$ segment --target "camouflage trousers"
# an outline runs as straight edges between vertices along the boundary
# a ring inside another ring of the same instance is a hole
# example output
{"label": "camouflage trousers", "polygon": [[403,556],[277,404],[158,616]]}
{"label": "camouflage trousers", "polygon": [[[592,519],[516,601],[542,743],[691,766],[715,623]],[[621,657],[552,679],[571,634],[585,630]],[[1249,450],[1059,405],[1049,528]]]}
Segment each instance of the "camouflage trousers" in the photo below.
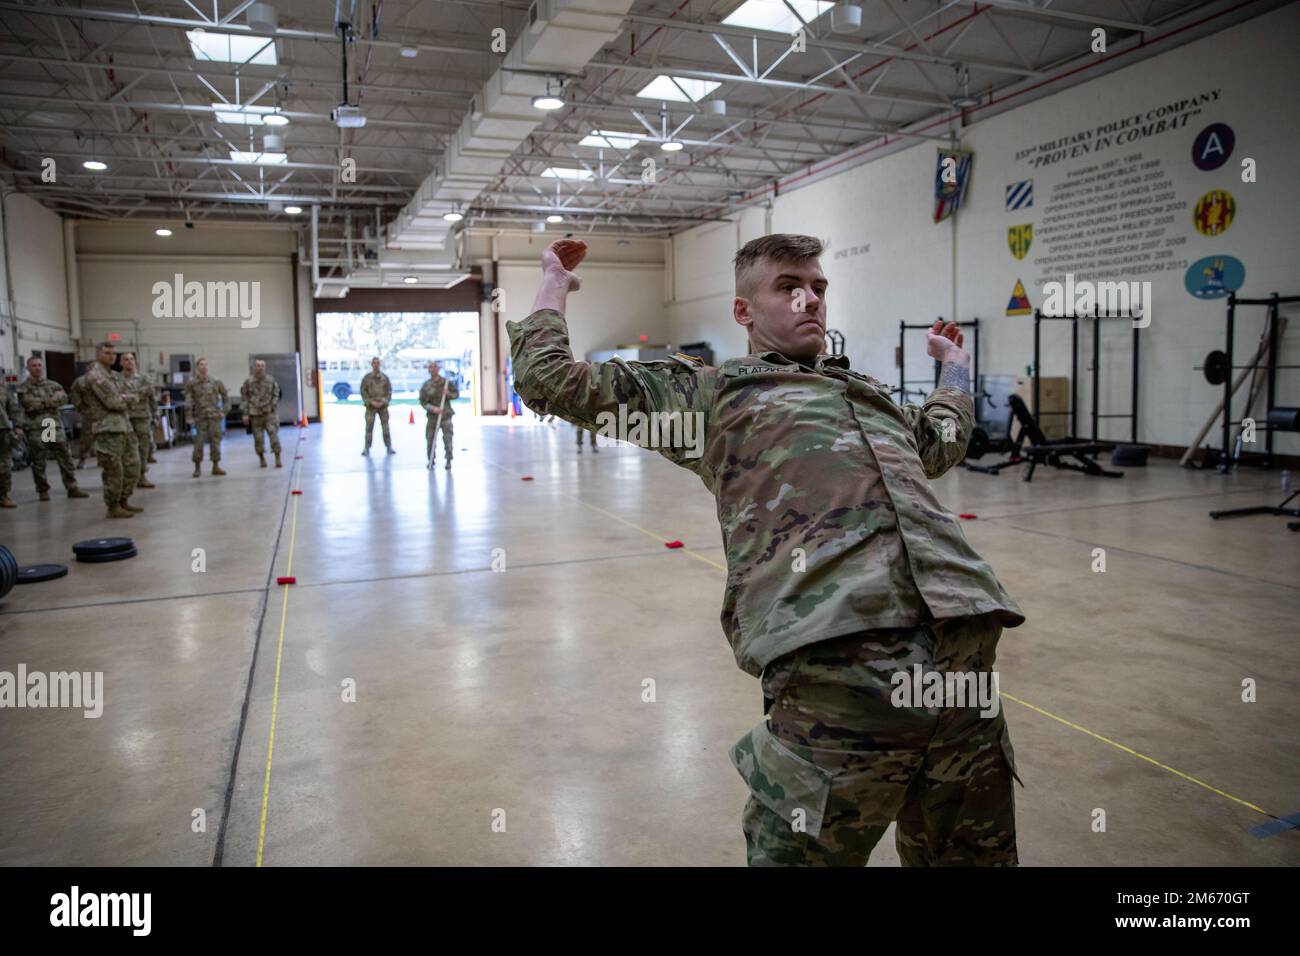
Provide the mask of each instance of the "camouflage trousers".
{"label": "camouflage trousers", "polygon": [[[453,457],[453,442],[454,431],[452,419],[452,415],[444,411],[442,416],[441,428],[445,458],[449,462]],[[438,415],[428,415],[426,425],[426,459],[434,460],[435,433],[438,427]]]}
{"label": "camouflage trousers", "polygon": [[381,423],[384,445],[391,448],[391,439],[389,427],[389,410],[387,405],[377,410],[367,405],[365,412],[366,429],[365,434],[365,448],[370,449],[373,439],[374,418],[378,415]]}
{"label": "camouflage trousers", "polygon": [[989,617],[940,621],[918,627],[864,632],[807,646],[770,663],[762,675],[763,693],[771,704],[767,719],[733,746],[731,758],[752,790],[742,818],[749,865],[863,866],[890,823],[896,821],[896,847],[905,866],[1017,865],[1013,795],[1014,757],[1003,713],[984,717],[977,706],[895,707],[893,675],[921,665],[923,671],[991,673],[1001,625]]}
{"label": "camouflage trousers", "polygon": [[0,429],[0,475],[8,479],[12,471],[13,432],[6,429]]}
{"label": "camouflage trousers", "polygon": [[264,437],[269,438],[271,451],[276,454],[280,454],[281,448],[279,437],[279,423],[277,414],[270,414],[266,415],[250,415],[250,426],[253,434],[255,455],[262,456],[264,452]]}
{"label": "camouflage trousers", "polygon": [[28,445],[34,482],[38,493],[49,492],[50,484],[46,476],[46,465],[49,458],[53,457],[59,470],[61,479],[65,489],[73,489],[77,484],[74,468],[66,439],[61,436],[47,443],[40,440],[39,432],[29,434]]}
{"label": "camouflage trousers", "polygon": [[147,472],[147,465],[152,443],[152,423],[150,419],[144,418],[132,418],[130,422],[133,432],[133,437],[138,451],[140,471],[140,477],[143,478]]}
{"label": "camouflage trousers", "polygon": [[195,420],[196,432],[192,461],[196,464],[203,462],[203,450],[205,442],[210,446],[210,458],[214,465],[220,462],[221,456],[222,433],[221,429],[222,419],[218,417],[202,417]]}
{"label": "camouflage trousers", "polygon": [[140,464],[135,436],[127,432],[101,432],[94,437],[94,448],[102,474],[104,500],[110,507],[132,495],[140,478]]}
{"label": "camouflage trousers", "polygon": [[575,426],[576,436],[578,449],[582,450],[584,435],[589,439],[590,446],[594,449],[597,447],[596,438],[596,432],[583,428],[579,426]]}

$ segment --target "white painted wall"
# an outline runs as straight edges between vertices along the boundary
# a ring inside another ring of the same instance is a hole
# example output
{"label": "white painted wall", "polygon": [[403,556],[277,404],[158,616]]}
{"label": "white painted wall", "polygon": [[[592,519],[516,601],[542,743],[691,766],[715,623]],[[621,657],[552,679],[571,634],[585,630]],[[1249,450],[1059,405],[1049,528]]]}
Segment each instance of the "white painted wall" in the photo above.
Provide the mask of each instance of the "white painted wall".
{"label": "white painted wall", "polygon": [[[1020,262],[1009,253],[1007,226],[1030,221],[1039,230],[1046,197],[1070,172],[1101,161],[1140,153],[1144,161],[1157,160],[1177,201],[1186,203],[1159,239],[1183,242],[1167,248],[1178,267],[1159,272],[1108,277],[1152,281],[1154,324],[1143,335],[1140,439],[1163,444],[1186,444],[1213,409],[1221,394],[1192,369],[1210,349],[1223,348],[1225,300],[1197,301],[1184,289],[1185,266],[1207,255],[1225,253],[1242,260],[1248,273],[1241,295],[1300,294],[1296,252],[1300,247],[1300,186],[1289,161],[1300,148],[1300,71],[1293,38],[1300,34],[1300,7],[1292,5],[965,129],[961,147],[975,152],[972,184],[956,223],[932,223],[936,154],[934,144],[917,146],[777,197],[771,211],[771,231],[813,233],[831,242],[822,264],[830,280],[830,325],[844,331],[854,366],[893,384],[899,377],[893,361],[900,319],[918,323],[939,316],[982,319],[982,372],[1023,374],[1032,356],[1032,319],[1004,315],[1017,277],[1023,280],[1033,305],[1043,305],[1042,281],[1053,273],[1041,264],[1041,242]],[[704,226],[674,238],[672,257],[675,278],[669,310],[672,340],[709,339],[721,359],[744,352],[744,337],[731,319],[732,257],[738,245],[764,232],[763,212],[748,211],[737,226]],[[1016,153],[1073,133],[1215,90],[1219,98],[1176,130],[1035,169]],[[1130,337],[1126,324],[1114,321],[1103,328],[1102,410],[1127,411]],[[1190,149],[1196,134],[1213,121],[1227,123],[1237,134],[1229,163],[1210,173],[1193,166]],[[1191,221],[1198,198],[1213,188],[1227,188],[1238,202],[1234,224],[1218,237],[1201,236]],[[1069,374],[1069,327],[1055,322],[1044,329],[1043,374]],[[1004,202],[1008,183],[1033,177],[1036,207],[1009,213]],[[1263,311],[1251,310],[1240,320],[1239,355],[1262,329]],[[1300,404],[1300,374],[1280,374],[1279,403]],[[909,379],[926,375],[920,335],[909,341]],[[1281,356],[1285,364],[1300,364],[1300,313]],[[1258,183],[1240,182],[1240,159],[1249,156],[1258,161]],[[1116,421],[1101,437],[1125,438],[1127,422]],[[1295,435],[1285,435],[1277,449],[1294,454],[1300,447]],[[1081,375],[1081,405],[1086,414],[1090,381]],[[837,255],[866,246],[870,251],[837,259]]]}
{"label": "white painted wall", "polygon": [[[4,235],[0,239],[7,262],[7,272],[12,283],[13,319],[16,324],[16,361],[14,332],[10,320],[4,323],[5,340],[0,359],[5,374],[23,375],[22,362],[33,350],[51,349],[68,352],[71,348],[61,217],[22,193],[9,193],[4,196]],[[10,289],[0,290],[7,313]],[[0,284],[4,283],[4,270],[0,269]]]}

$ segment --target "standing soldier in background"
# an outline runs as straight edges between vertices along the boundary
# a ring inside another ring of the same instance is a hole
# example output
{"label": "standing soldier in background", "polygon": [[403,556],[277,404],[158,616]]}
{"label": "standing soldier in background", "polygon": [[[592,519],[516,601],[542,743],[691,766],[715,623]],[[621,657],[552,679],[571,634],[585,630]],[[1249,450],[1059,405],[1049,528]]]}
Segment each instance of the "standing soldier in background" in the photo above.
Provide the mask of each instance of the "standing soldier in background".
{"label": "standing soldier in background", "polygon": [[69,391],[69,398],[77,412],[79,417],[78,458],[76,469],[83,469],[86,460],[92,450],[94,429],[93,410],[87,400],[85,391],[86,377],[84,373],[74,379]]}
{"label": "standing soldier in background", "polygon": [[214,476],[223,476],[227,473],[219,466],[221,455],[221,422],[231,403],[224,382],[208,377],[208,364],[206,358],[200,358],[196,364],[196,373],[184,386],[187,414],[195,424],[197,431],[192,459],[194,464],[193,477],[199,478],[205,440],[209,444]]}
{"label": "standing soldier in background", "polygon": [[367,457],[372,443],[374,420],[377,412],[381,422],[383,437],[388,454],[395,454],[391,441],[388,408],[392,393],[391,383],[388,377],[380,371],[380,359],[376,357],[371,361],[372,371],[363,377],[360,387],[361,394],[366,406],[365,415],[366,426],[365,443],[362,455]]}
{"label": "standing soldier in background", "polygon": [[430,377],[421,387],[418,400],[427,412],[426,435],[426,456],[431,468],[436,456],[435,451],[436,432],[440,415],[445,457],[445,468],[450,469],[453,456],[452,402],[460,396],[455,382],[441,376],[441,363],[431,361],[428,366]]}
{"label": "standing soldier in background", "polygon": [[78,487],[61,419],[60,409],[69,399],[60,383],[45,378],[43,360],[37,356],[27,360],[28,379],[18,387],[18,398],[24,418],[33,477],[40,501],[50,501],[50,485],[46,477],[46,458],[53,455],[69,498],[85,498],[90,496]]}
{"label": "standing soldier in background", "polygon": [[266,374],[266,362],[258,358],[255,362],[253,375],[245,380],[240,389],[244,425],[251,424],[254,441],[254,448],[262,468],[267,467],[264,451],[264,434],[269,435],[271,449],[275,456],[277,468],[281,468],[281,446],[278,435],[278,405],[281,395],[281,388],[274,379]]}
{"label": "standing soldier in background", "polygon": [[128,503],[140,477],[140,463],[135,440],[128,417],[128,410],[136,395],[126,390],[123,377],[110,369],[115,359],[115,345],[106,341],[98,346],[95,364],[87,371],[82,391],[93,421],[95,450],[102,472],[104,498],[108,509],[107,518],[129,518],[145,509]]}
{"label": "standing soldier in background", "polygon": [[580,426],[575,426],[577,441],[577,454],[582,454],[584,433],[589,438],[591,449],[593,454],[598,453],[598,449],[596,439],[596,433],[583,428]]}
{"label": "standing soldier in background", "polygon": [[21,436],[23,432],[21,425],[21,408],[16,397],[1,381],[0,386],[4,393],[0,400],[0,508],[16,508],[15,503],[11,499],[12,439],[15,434]]}
{"label": "standing soldier in background", "polygon": [[122,374],[126,388],[134,397],[129,404],[128,415],[140,462],[140,471],[137,487],[147,489],[157,487],[146,478],[147,464],[151,459],[152,426],[156,415],[156,399],[153,388],[146,375],[139,371],[135,353],[127,352],[121,356]]}

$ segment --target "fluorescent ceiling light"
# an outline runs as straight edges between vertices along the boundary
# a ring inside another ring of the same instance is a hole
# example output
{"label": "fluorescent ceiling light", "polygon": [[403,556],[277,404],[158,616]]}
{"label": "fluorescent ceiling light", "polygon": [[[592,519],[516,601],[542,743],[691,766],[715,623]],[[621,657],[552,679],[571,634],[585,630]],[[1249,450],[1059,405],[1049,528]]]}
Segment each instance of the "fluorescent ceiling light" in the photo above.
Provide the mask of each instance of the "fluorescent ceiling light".
{"label": "fluorescent ceiling light", "polygon": [[[748,0],[723,20],[723,24],[790,34],[797,32],[802,25],[783,0]],[[826,0],[789,0],[789,4],[795,9],[805,22],[810,23],[835,4]]]}
{"label": "fluorescent ceiling light", "polygon": [[418,48],[410,47],[402,47],[400,50],[400,56],[407,58],[413,58],[417,57],[419,52]]}
{"label": "fluorescent ceiling light", "polygon": [[260,65],[278,65],[274,40],[266,37],[210,33],[200,29],[186,32],[194,56],[201,61],[245,63]]}
{"label": "fluorescent ceiling light", "polygon": [[227,103],[213,103],[212,108],[218,122],[239,125],[284,125],[289,122],[288,118],[280,116],[278,108],[270,106],[245,106]]}
{"label": "fluorescent ceiling light", "polygon": [[287,159],[287,154],[283,152],[253,152],[230,150],[230,159],[235,162],[263,165],[276,165],[285,163]]}
{"label": "fluorescent ceiling light", "polygon": [[154,231],[157,236],[164,237],[171,236],[173,232],[169,229],[165,228],[159,228]]}
{"label": "fluorescent ceiling light", "polygon": [[634,95],[641,98],[664,101],[685,102],[697,102],[722,85],[718,82],[671,76],[661,74]]}
{"label": "fluorescent ceiling light", "polygon": [[101,161],[95,160],[88,160],[83,162],[83,168],[94,171],[103,171],[107,169],[107,165]]}
{"label": "fluorescent ceiling light", "polygon": [[406,284],[415,284],[418,282],[418,278],[414,276],[407,276],[402,280]]}
{"label": "fluorescent ceiling light", "polygon": [[578,169],[563,167],[548,167],[541,174],[543,177],[567,180],[587,180],[593,178],[593,174],[589,171],[585,169]]}
{"label": "fluorescent ceiling light", "polygon": [[630,149],[639,142],[638,138],[629,134],[613,131],[595,130],[582,139],[578,145],[599,148],[611,148],[625,150]]}
{"label": "fluorescent ceiling light", "polygon": [[565,105],[565,101],[557,95],[547,94],[535,96],[532,101],[532,105],[537,109],[547,111],[557,110],[561,108]]}
{"label": "fluorescent ceiling light", "polygon": [[669,152],[675,152],[683,149],[683,144],[672,140],[661,142],[661,150]]}
{"label": "fluorescent ceiling light", "polygon": [[294,205],[289,205],[284,208],[284,213],[291,215],[299,215],[302,211],[302,207]]}
{"label": "fluorescent ceiling light", "polygon": [[561,223],[564,221],[562,216],[553,214],[548,216],[546,220],[548,223],[555,224]]}
{"label": "fluorescent ceiling light", "polygon": [[443,215],[443,220],[450,222],[458,222],[463,219],[463,215],[457,211],[449,211]]}

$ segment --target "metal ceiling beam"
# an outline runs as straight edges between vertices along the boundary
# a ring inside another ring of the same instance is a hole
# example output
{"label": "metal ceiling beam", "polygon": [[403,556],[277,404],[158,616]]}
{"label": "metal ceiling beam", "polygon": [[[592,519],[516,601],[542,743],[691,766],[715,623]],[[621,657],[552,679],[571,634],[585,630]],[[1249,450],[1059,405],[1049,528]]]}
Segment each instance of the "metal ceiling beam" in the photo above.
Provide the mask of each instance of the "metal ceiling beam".
{"label": "metal ceiling beam", "polygon": [[976,0],[972,6],[991,6],[997,9],[1023,18],[1090,31],[1097,27],[1105,27],[1143,34],[1153,31],[1157,28],[1139,22],[1096,16],[1090,13],[1077,13],[1041,6],[1033,6],[1020,0]]}

